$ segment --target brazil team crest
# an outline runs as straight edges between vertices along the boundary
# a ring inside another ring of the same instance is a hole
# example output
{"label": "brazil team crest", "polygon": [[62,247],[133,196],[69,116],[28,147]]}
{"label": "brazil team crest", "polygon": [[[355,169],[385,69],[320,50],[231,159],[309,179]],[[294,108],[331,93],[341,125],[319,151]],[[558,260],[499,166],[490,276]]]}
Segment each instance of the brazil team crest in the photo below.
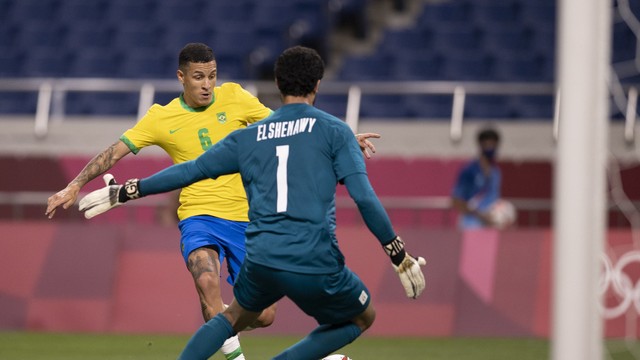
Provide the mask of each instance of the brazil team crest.
{"label": "brazil team crest", "polygon": [[216,114],[218,122],[222,124],[226,123],[227,119],[226,112],[221,112]]}

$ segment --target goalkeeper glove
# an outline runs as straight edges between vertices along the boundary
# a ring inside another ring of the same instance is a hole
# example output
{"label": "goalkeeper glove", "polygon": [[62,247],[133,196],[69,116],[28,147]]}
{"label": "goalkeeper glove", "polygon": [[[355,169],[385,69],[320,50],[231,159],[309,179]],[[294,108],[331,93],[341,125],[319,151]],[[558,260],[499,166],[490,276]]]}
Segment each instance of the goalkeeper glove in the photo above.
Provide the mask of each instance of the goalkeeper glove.
{"label": "goalkeeper glove", "polygon": [[127,201],[141,197],[139,191],[139,179],[133,179],[127,180],[124,185],[117,184],[111,174],[106,174],[103,178],[106,184],[104,188],[91,192],[82,198],[79,203],[79,210],[84,212],[85,218],[90,219],[111,209],[119,206]]}
{"label": "goalkeeper glove", "polygon": [[383,246],[385,251],[390,257],[394,268],[400,279],[406,293],[407,297],[415,299],[421,294],[425,287],[425,279],[421,267],[422,266],[426,265],[426,261],[423,257],[414,258],[405,251],[404,247],[404,243],[400,237],[396,236],[389,244]]}

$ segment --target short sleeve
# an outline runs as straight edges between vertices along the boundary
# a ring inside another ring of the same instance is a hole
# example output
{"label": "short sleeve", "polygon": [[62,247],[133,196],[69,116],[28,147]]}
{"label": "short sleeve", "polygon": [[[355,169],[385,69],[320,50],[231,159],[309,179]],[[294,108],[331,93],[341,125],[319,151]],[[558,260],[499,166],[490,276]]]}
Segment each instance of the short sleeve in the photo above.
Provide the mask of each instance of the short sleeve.
{"label": "short sleeve", "polygon": [[260,102],[258,98],[253,95],[246,90],[239,86],[239,96],[242,100],[243,111],[246,115],[246,119],[249,124],[254,123],[267,117],[272,113],[272,110],[267,107]]}
{"label": "short sleeve", "polygon": [[135,155],[144,147],[156,144],[155,118],[156,116],[158,104],[152,106],[142,118],[131,128],[126,131],[119,139],[124,142]]}

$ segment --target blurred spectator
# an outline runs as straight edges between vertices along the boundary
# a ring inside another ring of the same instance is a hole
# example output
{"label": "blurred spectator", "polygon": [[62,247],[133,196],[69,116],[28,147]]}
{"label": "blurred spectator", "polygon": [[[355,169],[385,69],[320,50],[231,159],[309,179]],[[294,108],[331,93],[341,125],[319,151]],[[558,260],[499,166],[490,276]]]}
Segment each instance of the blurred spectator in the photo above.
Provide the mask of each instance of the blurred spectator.
{"label": "blurred spectator", "polygon": [[495,129],[486,128],[479,131],[477,138],[479,153],[478,157],[468,163],[459,171],[452,195],[452,205],[460,213],[458,225],[461,229],[480,228],[494,225],[489,215],[489,210],[494,203],[500,199],[501,177],[501,172],[496,163],[496,156],[500,141],[500,135]]}

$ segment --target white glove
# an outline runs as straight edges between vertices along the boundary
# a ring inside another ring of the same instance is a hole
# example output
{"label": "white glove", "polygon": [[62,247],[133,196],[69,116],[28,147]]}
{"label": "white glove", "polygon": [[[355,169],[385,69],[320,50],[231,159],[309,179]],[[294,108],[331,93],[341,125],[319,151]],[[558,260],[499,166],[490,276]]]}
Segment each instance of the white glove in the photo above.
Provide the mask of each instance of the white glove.
{"label": "white glove", "polygon": [[105,182],[106,186],[98,190],[93,191],[82,198],[79,203],[79,210],[84,212],[85,218],[90,219],[111,209],[120,206],[125,202],[132,199],[136,199],[140,197],[138,190],[139,179],[133,179],[127,180],[123,186],[116,183],[114,177],[110,174],[106,174],[102,177]]}
{"label": "white glove", "polygon": [[425,279],[421,267],[422,266],[426,265],[426,260],[421,257],[415,258],[408,254],[404,249],[404,243],[400,237],[396,237],[392,242],[384,246],[385,251],[391,258],[394,268],[398,275],[406,293],[407,297],[415,299],[420,295],[425,288]]}

